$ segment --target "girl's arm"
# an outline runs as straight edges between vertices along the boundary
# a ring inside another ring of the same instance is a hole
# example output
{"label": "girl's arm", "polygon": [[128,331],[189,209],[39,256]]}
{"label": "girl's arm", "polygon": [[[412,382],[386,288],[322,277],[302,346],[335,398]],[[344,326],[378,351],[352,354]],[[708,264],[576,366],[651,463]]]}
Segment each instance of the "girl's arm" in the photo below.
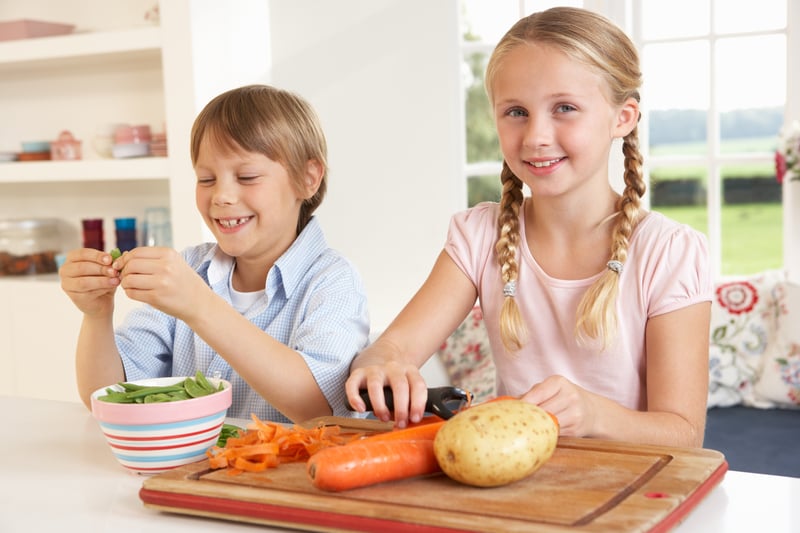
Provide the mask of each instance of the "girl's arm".
{"label": "girl's arm", "polygon": [[708,354],[710,319],[710,302],[704,302],[651,318],[646,326],[646,354],[647,408],[645,412],[628,409],[609,399],[589,392],[558,376],[551,377],[534,386],[524,397],[556,415],[561,425],[561,435],[584,437],[592,437],[671,446],[701,447],[704,437],[708,384]]}
{"label": "girl's arm", "polygon": [[365,407],[359,395],[359,390],[368,389],[374,415],[387,422],[392,416],[386,405],[383,393],[383,387],[390,384],[393,394],[394,420],[397,427],[405,427],[409,421],[418,422],[423,417],[427,394],[427,386],[418,370],[435,352],[467,315],[477,299],[477,289],[444,250],[439,256],[428,278],[411,300],[376,341],[357,356],[351,366],[351,373],[346,385],[347,397],[353,407],[362,412]]}

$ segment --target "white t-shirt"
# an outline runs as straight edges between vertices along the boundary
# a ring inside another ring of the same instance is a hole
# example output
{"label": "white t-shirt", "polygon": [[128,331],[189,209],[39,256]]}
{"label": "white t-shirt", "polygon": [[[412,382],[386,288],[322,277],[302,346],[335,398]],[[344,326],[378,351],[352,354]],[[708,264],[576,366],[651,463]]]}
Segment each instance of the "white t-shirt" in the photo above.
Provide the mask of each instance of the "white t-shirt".
{"label": "white t-shirt", "polygon": [[711,301],[713,292],[706,236],[657,212],[649,212],[636,227],[630,239],[628,258],[621,275],[617,301],[618,333],[614,343],[605,353],[579,346],[574,335],[578,303],[587,289],[602,273],[580,280],[562,280],[548,276],[536,262],[527,245],[523,208],[520,217],[521,238],[516,300],[529,333],[527,342],[518,353],[507,353],[500,339],[499,317],[503,301],[503,285],[494,251],[499,203],[483,203],[455,215],[451,220],[445,250],[477,288],[497,372],[497,394],[521,395],[548,376],[559,374],[587,389],[633,409],[646,410],[645,353],[645,326],[649,318],[704,301]]}

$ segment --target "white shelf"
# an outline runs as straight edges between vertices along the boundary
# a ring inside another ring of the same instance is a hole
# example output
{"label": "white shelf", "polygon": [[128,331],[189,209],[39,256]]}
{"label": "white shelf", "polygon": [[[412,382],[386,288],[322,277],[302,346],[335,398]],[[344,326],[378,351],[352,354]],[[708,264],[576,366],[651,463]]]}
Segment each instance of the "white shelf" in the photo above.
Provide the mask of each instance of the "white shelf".
{"label": "white shelf", "polygon": [[73,58],[111,54],[160,54],[162,42],[161,28],[156,26],[137,28],[113,31],[93,32],[11,41],[0,43],[0,68],[4,69],[27,63],[39,61],[47,62]]}
{"label": "white shelf", "polygon": [[144,158],[94,160],[66,161],[46,161],[12,162],[0,163],[0,183],[33,183],[56,182],[99,181],[128,180],[144,180],[167,179],[169,175],[167,157],[146,157]]}

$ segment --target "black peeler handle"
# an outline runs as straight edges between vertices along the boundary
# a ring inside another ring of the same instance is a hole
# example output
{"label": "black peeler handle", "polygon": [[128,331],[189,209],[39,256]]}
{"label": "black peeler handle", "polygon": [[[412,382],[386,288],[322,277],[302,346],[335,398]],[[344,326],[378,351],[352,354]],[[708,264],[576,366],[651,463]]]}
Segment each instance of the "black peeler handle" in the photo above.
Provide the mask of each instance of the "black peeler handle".
{"label": "black peeler handle", "polygon": [[[426,404],[426,411],[434,414],[444,419],[448,419],[455,415],[455,411],[450,407],[457,403],[460,406],[468,405],[472,397],[471,393],[465,391],[459,388],[450,386],[442,386],[428,389],[428,398]],[[394,411],[393,393],[391,387],[385,385],[383,392],[386,405],[390,411]],[[361,390],[359,394],[366,406],[366,410],[372,411],[373,409],[367,390]],[[353,409],[351,405],[349,409]]]}

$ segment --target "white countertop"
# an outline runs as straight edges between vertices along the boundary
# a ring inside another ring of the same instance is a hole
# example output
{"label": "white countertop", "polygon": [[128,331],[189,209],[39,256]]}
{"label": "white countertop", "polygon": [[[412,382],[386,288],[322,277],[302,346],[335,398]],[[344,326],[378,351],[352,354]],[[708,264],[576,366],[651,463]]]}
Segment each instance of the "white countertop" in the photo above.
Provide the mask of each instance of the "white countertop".
{"label": "white countertop", "polygon": [[[57,531],[61,533],[80,533],[134,531],[150,533],[197,533],[227,531],[287,531],[260,526],[159,512],[145,507],[137,494],[144,478],[130,473],[118,464],[104,440],[97,424],[85,407],[78,403],[0,396],[0,423],[4,429],[0,444],[0,533],[12,533],[38,531]],[[681,533],[796,533],[800,532],[800,479],[729,471],[723,480],[688,516],[674,531]]]}

